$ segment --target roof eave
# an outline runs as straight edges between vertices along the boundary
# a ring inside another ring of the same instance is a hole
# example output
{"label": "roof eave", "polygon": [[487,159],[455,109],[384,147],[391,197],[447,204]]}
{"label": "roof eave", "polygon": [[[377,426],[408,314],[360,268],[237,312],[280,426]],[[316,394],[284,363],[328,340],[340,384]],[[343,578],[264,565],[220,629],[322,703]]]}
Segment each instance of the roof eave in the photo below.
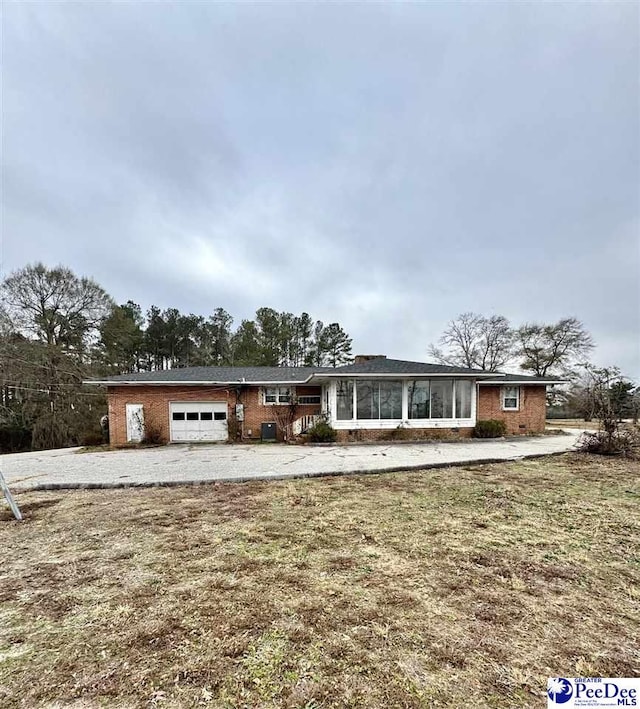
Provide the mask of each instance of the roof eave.
{"label": "roof eave", "polygon": [[190,381],[168,380],[148,380],[144,381],[136,380],[86,380],[81,383],[88,385],[119,386],[240,386],[293,385],[304,385],[312,378],[310,377],[304,380],[285,380],[251,381],[234,380],[228,381]]}
{"label": "roof eave", "polygon": [[501,384],[516,385],[548,385],[565,384],[569,380],[503,380],[494,379],[492,380],[486,380],[479,383],[483,385]]}
{"label": "roof eave", "polygon": [[408,373],[400,372],[390,373],[372,372],[364,373],[323,373],[311,375],[314,378],[377,378],[381,377],[388,378],[416,378],[427,377],[431,378],[435,377],[450,378],[470,378],[477,379],[489,377],[495,377],[495,373],[469,373],[437,372]]}

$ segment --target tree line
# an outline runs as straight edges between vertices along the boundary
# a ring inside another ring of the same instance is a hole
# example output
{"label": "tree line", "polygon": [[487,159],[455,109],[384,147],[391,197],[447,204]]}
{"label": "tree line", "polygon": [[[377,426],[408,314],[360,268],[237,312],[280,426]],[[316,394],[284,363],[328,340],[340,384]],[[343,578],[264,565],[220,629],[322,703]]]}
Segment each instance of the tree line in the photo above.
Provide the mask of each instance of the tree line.
{"label": "tree line", "polygon": [[123,372],[137,372],[196,366],[338,366],[351,360],[352,340],[338,323],[325,324],[319,320],[314,321],[307,312],[297,315],[264,307],[257,309],[254,319],[243,319],[237,328],[233,328],[233,318],[224,308],[216,308],[209,318],[200,315],[184,314],[174,308],[162,309],[152,305],[144,315],[136,303],[128,301],[125,305],[114,305],[99,326],[96,355],[106,369]]}
{"label": "tree line", "polygon": [[210,316],[182,313],[176,308],[161,309],[153,305],[145,312],[132,300],[118,306],[108,293],[92,279],[78,276],[64,266],[49,268],[38,262],[7,275],[0,287],[0,450],[59,447],[81,443],[83,437],[107,410],[104,395],[82,385],[83,379],[121,373],[148,371],[194,366],[338,366],[351,361],[352,340],[339,323],[326,324],[304,312],[298,315],[261,306],[253,319],[243,319],[236,328],[233,317],[223,308],[215,308]]}
{"label": "tree line", "polygon": [[[82,384],[83,379],[114,374],[193,366],[338,366],[351,361],[352,340],[339,323],[325,324],[305,313],[298,315],[265,307],[257,309],[254,319],[243,319],[235,328],[233,316],[219,306],[208,316],[181,313],[178,309],[152,306],[145,312],[132,300],[120,305],[97,283],[62,266],[51,268],[35,263],[11,274],[0,284],[0,451],[62,447],[81,443],[106,410],[105,395]],[[495,371],[514,366],[531,374],[569,379],[570,385],[552,396],[552,401],[588,418],[592,409],[595,369],[586,361],[595,343],[583,324],[575,318],[564,318],[555,323],[526,323],[514,328],[504,316],[464,313],[449,323],[437,344],[429,347],[430,358],[444,364]],[[640,391],[615,368],[608,368],[610,394],[621,416],[637,415]]]}

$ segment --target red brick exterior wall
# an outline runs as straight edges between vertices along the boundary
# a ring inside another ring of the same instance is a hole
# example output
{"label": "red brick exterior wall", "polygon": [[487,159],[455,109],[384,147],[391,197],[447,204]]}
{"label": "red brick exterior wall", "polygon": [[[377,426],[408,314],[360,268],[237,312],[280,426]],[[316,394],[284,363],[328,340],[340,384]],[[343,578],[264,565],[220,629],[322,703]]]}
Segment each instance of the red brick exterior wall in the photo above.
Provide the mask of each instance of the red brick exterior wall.
{"label": "red brick exterior wall", "polygon": [[[121,445],[127,443],[126,420],[126,403],[143,404],[145,425],[159,429],[165,442],[170,440],[169,407],[170,402],[200,401],[205,402],[226,402],[228,406],[229,431],[231,440],[234,428],[236,402],[244,404],[244,422],[240,427],[242,438],[261,439],[261,423],[275,421],[273,407],[262,405],[261,387],[255,386],[247,387],[236,394],[235,389],[227,387],[185,386],[119,386],[108,388],[108,402],[110,441],[113,445]],[[320,404],[313,405],[299,405],[296,409],[296,418],[320,413]],[[320,387],[298,386],[295,391],[297,396],[322,394]]]}
{"label": "red brick exterior wall", "polygon": [[[261,423],[266,422],[276,422],[273,409],[283,409],[282,405],[277,407],[262,404],[262,396],[261,387],[253,386],[242,390],[239,395],[239,402],[244,404],[244,421],[242,427],[242,435],[243,439],[257,440],[261,439]],[[310,405],[296,405],[295,418],[301,418],[302,416],[319,414],[321,410],[321,403]],[[317,386],[296,386],[296,397],[314,395],[321,396],[321,388]],[[233,402],[235,406],[235,393]]]}
{"label": "red brick exterior wall", "polygon": [[165,441],[169,441],[170,436],[169,421],[169,402],[188,401],[235,402],[235,394],[226,387],[183,386],[128,386],[108,387],[108,404],[110,439],[111,444],[118,445],[127,443],[126,420],[126,403],[143,404],[145,426],[152,426],[160,430]]}
{"label": "red brick exterior wall", "polygon": [[505,421],[508,434],[512,435],[543,432],[545,428],[546,416],[546,386],[520,386],[520,399],[518,411],[502,411],[502,401],[501,386],[480,385],[477,410],[477,420],[497,419]]}

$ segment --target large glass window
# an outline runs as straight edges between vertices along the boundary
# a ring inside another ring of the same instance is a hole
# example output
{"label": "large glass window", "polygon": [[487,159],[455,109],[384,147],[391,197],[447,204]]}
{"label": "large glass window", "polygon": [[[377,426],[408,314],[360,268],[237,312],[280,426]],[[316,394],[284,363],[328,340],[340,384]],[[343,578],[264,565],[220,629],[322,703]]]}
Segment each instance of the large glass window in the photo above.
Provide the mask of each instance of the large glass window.
{"label": "large glass window", "polygon": [[[401,419],[403,415],[403,381],[381,380],[370,380],[341,381],[337,383],[337,420],[352,420],[354,416],[358,420],[368,420]],[[470,419],[472,414],[473,382],[466,380],[439,379],[417,380],[407,382],[407,414],[409,419],[453,419],[454,415],[459,419]],[[354,410],[354,386],[355,388],[355,413]]]}
{"label": "large glass window", "polygon": [[394,381],[358,380],[356,384],[357,406],[357,418],[366,420],[375,419],[402,419],[402,382]]}
{"label": "large glass window", "polygon": [[455,414],[456,418],[471,418],[472,381],[463,380],[457,380],[455,384],[455,397],[456,405]]}
{"label": "large glass window", "polygon": [[374,402],[374,387],[377,391],[377,383],[371,381],[359,380],[356,384],[357,406],[357,419],[371,419],[378,418],[377,412],[378,408],[377,402]]}
{"label": "large glass window", "polygon": [[411,419],[421,419],[430,417],[430,382],[427,380],[413,381],[408,383],[408,417]]}
{"label": "large glass window", "polygon": [[337,386],[337,409],[336,414],[338,420],[349,420],[353,419],[353,381],[338,381]]}
{"label": "large glass window", "polygon": [[402,419],[402,382],[398,381],[381,381],[379,385],[379,418],[384,419]]}
{"label": "large glass window", "polygon": [[453,418],[453,380],[435,379],[431,381],[431,395],[430,399],[431,405],[431,418]]}

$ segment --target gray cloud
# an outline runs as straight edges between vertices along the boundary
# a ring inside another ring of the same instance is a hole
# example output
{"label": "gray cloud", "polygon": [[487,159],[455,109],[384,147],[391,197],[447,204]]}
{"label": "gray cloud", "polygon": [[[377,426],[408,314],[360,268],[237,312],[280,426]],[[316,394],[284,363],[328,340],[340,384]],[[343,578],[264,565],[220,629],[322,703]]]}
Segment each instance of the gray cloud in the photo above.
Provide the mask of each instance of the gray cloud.
{"label": "gray cloud", "polygon": [[220,304],[240,319],[264,304],[341,322],[354,338],[356,349],[421,360],[448,320],[464,310],[504,313],[516,323],[575,315],[584,320],[598,342],[597,361],[617,364],[640,379],[638,27],[638,7],[631,4],[212,4],[12,4],[3,9],[3,267],[7,272],[30,261],[61,262],[95,278],[118,299],[207,313]]}

